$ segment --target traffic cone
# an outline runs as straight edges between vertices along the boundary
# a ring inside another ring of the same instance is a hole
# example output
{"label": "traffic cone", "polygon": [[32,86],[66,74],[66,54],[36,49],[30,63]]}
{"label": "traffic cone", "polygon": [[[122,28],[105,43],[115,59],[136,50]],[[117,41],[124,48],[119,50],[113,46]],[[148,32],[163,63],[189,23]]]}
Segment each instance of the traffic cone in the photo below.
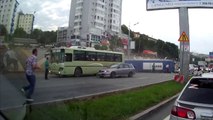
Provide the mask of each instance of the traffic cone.
{"label": "traffic cone", "polygon": [[183,84],[184,82],[184,77],[185,76],[181,75],[179,81],[179,82]]}
{"label": "traffic cone", "polygon": [[175,75],[174,78],[174,79],[177,83],[179,80],[179,75]]}

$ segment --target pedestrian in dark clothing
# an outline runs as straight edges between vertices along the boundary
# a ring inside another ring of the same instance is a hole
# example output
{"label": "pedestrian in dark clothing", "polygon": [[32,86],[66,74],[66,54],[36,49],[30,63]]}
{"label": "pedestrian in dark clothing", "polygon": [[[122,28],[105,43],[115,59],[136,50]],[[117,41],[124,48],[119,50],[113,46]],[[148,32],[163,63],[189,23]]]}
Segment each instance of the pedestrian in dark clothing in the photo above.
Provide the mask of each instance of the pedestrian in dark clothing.
{"label": "pedestrian in dark clothing", "polygon": [[152,72],[155,72],[155,63],[153,63],[152,66]]}
{"label": "pedestrian in dark clothing", "polygon": [[49,67],[49,64],[48,57],[46,57],[45,66],[45,80],[48,80]]}
{"label": "pedestrian in dark clothing", "polygon": [[28,86],[24,86],[21,90],[22,92],[26,93],[27,100],[26,98],[26,100],[30,102],[34,101],[31,97],[34,91],[36,80],[35,71],[36,69],[40,69],[40,68],[37,63],[37,56],[38,52],[37,49],[33,49],[32,52],[32,56],[28,57],[26,61],[26,72],[25,70],[26,77],[29,83],[29,85]]}
{"label": "pedestrian in dark clothing", "polygon": [[167,64],[166,67],[166,72],[169,73],[170,72],[169,68],[169,64]]}

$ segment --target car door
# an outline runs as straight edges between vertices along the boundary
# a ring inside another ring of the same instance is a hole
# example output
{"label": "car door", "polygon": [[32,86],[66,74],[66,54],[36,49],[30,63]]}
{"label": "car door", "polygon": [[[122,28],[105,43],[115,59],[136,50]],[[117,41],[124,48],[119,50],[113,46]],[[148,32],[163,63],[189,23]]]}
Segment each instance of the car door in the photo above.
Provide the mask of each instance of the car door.
{"label": "car door", "polygon": [[125,73],[123,71],[124,67],[124,64],[120,64],[117,69],[116,72],[117,75],[121,76]]}
{"label": "car door", "polygon": [[128,74],[130,70],[129,64],[125,64],[124,63],[123,68],[122,74],[124,75],[128,75]]}

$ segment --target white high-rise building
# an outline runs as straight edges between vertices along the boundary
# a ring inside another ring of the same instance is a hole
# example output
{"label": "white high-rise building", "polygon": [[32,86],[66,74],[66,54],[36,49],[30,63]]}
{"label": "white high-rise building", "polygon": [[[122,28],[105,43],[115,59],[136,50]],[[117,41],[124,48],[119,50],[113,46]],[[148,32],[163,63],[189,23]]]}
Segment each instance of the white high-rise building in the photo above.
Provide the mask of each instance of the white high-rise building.
{"label": "white high-rise building", "polygon": [[75,38],[81,38],[79,39],[87,42],[92,43],[100,42],[100,40],[108,34],[115,35],[115,34],[119,34],[121,31],[121,20],[122,4],[122,0],[72,0],[71,5],[69,21],[68,35],[67,37],[68,41],[70,40],[72,41],[77,39]]}
{"label": "white high-rise building", "polygon": [[16,27],[21,28],[25,29],[24,30],[27,34],[31,34],[32,30],[33,30],[34,16],[33,14],[24,14],[21,12],[19,12],[18,19],[18,26]]}
{"label": "white high-rise building", "polygon": [[66,42],[67,40],[67,32],[68,28],[66,27],[58,27],[57,34],[57,42]]}
{"label": "white high-rise building", "polygon": [[17,8],[19,4],[17,1],[18,0],[0,0],[0,24],[4,25],[6,28],[9,34],[12,34],[16,28],[17,14]]}

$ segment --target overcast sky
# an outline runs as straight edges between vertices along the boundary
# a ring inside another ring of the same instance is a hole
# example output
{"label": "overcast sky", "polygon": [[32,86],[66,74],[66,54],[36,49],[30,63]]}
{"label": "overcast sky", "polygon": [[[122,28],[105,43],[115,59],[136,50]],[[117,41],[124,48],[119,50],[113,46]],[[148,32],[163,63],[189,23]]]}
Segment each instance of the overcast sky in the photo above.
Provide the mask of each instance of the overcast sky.
{"label": "overcast sky", "polygon": [[[166,10],[146,11],[146,0],[123,0],[122,13],[122,24],[129,26],[133,31],[142,33],[154,38],[159,39],[173,43],[179,46],[178,37],[179,39],[179,21],[178,10],[174,9]],[[58,26],[68,26],[70,6],[72,0],[18,0],[19,4],[19,8],[25,13],[32,13],[36,11],[35,15],[35,19],[34,28],[38,28],[44,30],[56,30]],[[189,12],[190,34],[190,48],[191,52],[195,52],[207,54],[211,51],[213,51],[213,9],[190,9]],[[140,23],[134,26],[138,21]]]}

